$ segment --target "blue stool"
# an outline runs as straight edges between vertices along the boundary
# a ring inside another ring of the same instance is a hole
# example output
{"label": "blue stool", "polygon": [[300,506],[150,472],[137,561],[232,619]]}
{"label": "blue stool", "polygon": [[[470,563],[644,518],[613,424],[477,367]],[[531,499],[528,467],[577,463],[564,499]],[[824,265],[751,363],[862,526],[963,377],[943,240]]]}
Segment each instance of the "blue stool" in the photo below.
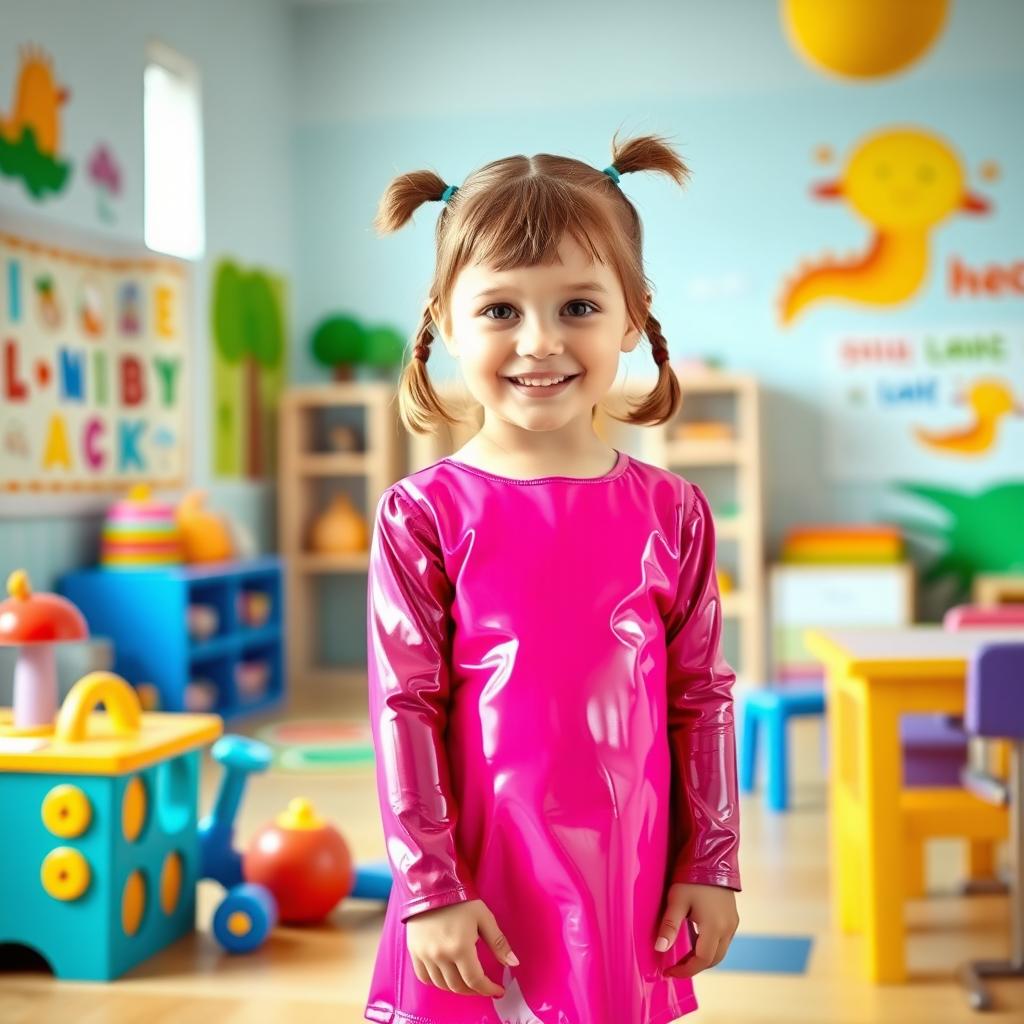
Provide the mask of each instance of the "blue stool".
{"label": "blue stool", "polygon": [[739,783],[741,792],[750,793],[754,788],[756,771],[758,736],[762,724],[766,732],[766,771],[765,806],[772,811],[786,811],[789,805],[788,738],[787,724],[790,717],[823,714],[825,709],[825,694],[821,688],[766,688],[748,691],[742,695],[739,767]]}

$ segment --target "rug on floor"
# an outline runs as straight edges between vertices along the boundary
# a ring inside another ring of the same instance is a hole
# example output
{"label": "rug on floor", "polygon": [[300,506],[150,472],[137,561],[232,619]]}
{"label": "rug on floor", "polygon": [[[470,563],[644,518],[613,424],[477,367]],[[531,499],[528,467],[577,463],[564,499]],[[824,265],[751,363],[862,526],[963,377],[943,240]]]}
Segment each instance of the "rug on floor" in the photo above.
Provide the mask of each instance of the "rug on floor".
{"label": "rug on floor", "polygon": [[813,942],[811,937],[795,936],[748,935],[736,935],[724,959],[715,969],[720,971],[790,974],[805,974]]}
{"label": "rug on floor", "polygon": [[274,722],[257,731],[256,736],[271,747],[274,753],[274,769],[298,773],[309,772],[328,773],[372,766],[375,761],[371,733],[368,721],[355,719],[303,719]]}

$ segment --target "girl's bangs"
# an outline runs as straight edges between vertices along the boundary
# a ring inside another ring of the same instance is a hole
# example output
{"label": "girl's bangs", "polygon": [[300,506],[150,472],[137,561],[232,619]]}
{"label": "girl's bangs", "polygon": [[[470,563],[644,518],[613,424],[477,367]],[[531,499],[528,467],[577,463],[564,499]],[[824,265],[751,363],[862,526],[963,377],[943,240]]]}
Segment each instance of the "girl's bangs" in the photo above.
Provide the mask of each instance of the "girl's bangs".
{"label": "girl's bangs", "polygon": [[592,194],[549,179],[532,178],[518,181],[512,187],[487,194],[465,211],[465,219],[460,226],[461,235],[453,263],[455,273],[466,264],[477,264],[501,271],[523,267],[556,263],[558,247],[567,231],[595,261],[606,262],[602,254],[613,251],[612,227],[606,212]]}

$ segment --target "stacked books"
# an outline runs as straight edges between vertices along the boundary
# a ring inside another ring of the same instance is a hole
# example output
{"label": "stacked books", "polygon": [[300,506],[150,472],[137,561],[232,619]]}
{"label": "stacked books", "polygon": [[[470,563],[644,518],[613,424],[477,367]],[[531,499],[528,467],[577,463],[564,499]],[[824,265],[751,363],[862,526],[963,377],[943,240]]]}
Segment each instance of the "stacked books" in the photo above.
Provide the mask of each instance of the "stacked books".
{"label": "stacked books", "polygon": [[901,562],[905,559],[904,540],[899,528],[887,525],[840,525],[800,526],[787,531],[783,541],[781,558],[784,563],[818,564],[868,564]]}

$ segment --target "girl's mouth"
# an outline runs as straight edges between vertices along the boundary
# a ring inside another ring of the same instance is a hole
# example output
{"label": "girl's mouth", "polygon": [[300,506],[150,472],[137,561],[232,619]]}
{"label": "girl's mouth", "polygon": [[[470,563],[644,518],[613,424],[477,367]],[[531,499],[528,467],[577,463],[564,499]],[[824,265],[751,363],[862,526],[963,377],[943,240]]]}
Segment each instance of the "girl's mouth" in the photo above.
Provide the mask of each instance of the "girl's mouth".
{"label": "girl's mouth", "polygon": [[572,384],[581,374],[576,374],[566,377],[561,383],[546,385],[526,385],[518,383],[513,378],[504,378],[514,390],[530,398],[548,398],[561,394],[570,388]]}

